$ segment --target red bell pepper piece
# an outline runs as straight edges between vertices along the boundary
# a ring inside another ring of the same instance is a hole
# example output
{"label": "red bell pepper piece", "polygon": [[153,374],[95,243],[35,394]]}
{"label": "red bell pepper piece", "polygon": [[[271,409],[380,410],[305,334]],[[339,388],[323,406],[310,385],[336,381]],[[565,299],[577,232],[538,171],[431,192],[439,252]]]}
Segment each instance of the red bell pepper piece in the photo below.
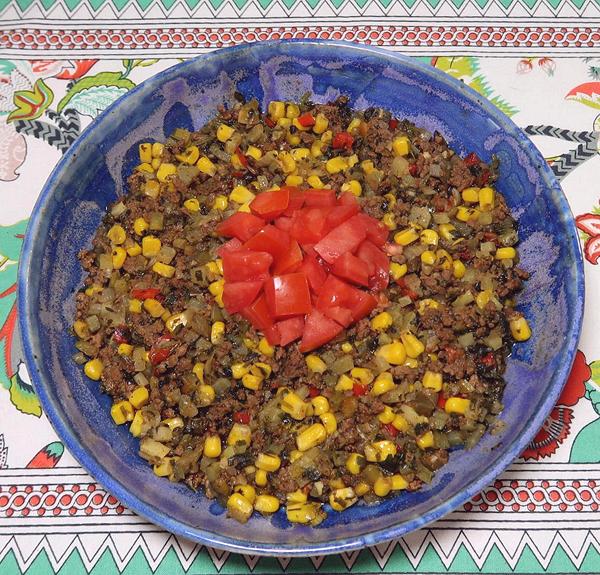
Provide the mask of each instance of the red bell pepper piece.
{"label": "red bell pepper piece", "polygon": [[342,149],[351,150],[354,142],[353,136],[347,132],[339,132],[333,137],[332,144],[333,149]]}
{"label": "red bell pepper piece", "polygon": [[156,298],[160,292],[160,288],[141,288],[139,289],[133,289],[131,292],[132,297],[136,299],[142,300],[149,299],[156,299]]}
{"label": "red bell pepper piece", "polygon": [[313,115],[309,112],[306,112],[302,114],[297,118],[298,123],[303,127],[310,127],[315,125],[315,119]]}

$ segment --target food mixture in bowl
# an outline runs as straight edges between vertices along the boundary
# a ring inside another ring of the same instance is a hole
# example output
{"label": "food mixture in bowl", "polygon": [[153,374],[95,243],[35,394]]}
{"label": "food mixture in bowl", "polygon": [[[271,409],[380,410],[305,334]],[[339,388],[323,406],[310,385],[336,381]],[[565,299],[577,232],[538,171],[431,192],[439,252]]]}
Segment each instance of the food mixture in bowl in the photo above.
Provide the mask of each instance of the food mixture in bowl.
{"label": "food mixture in bowl", "polygon": [[461,159],[443,139],[379,109],[353,111],[344,97],[328,104],[271,102],[263,115],[256,101],[246,102],[239,94],[238,103],[195,133],[179,129],[164,143],[141,143],[140,162],[129,180],[129,193],[113,204],[80,262],[88,273],[77,301],[75,359],[113,400],[112,418],[140,439],[140,453],[160,476],[189,485],[224,503],[233,518],[245,522],[255,510],[267,516],[285,505],[288,521],[318,525],[330,509],[338,513],[362,499],[369,504],[404,490],[416,490],[448,461],[449,450],[475,445],[501,412],[506,358],[514,342],[529,339],[530,328],[513,303],[528,273],[518,268],[517,231],[501,194],[494,187],[497,165],[484,163],[473,153]]}

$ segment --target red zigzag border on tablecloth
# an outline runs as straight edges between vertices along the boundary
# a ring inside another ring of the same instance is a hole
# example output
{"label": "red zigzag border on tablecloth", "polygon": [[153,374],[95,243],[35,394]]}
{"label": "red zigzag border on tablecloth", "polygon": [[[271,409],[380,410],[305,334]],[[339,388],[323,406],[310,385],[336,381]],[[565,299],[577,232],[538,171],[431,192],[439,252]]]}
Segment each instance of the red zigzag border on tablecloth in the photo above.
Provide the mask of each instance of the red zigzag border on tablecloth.
{"label": "red zigzag border on tablecloth", "polygon": [[570,26],[494,25],[486,26],[476,25],[451,26],[341,25],[325,26],[224,27],[202,28],[157,28],[153,27],[120,29],[102,28],[79,30],[24,27],[0,31],[0,48],[25,51],[55,50],[62,51],[85,50],[120,50],[213,49],[247,42],[293,38],[313,38],[355,41],[390,47],[428,49],[426,48],[517,49],[580,49],[598,48],[600,44],[600,28],[593,26]]}

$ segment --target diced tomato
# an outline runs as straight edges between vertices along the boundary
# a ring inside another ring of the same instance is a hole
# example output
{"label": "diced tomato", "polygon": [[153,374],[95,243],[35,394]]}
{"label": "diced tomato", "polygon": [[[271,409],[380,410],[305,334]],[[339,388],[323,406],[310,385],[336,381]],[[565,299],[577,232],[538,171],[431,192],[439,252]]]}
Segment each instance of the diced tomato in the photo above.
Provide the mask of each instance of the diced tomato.
{"label": "diced tomato", "polygon": [[290,192],[289,188],[285,187],[279,190],[262,192],[257,195],[250,204],[251,211],[265,220],[271,220],[281,215],[288,208],[290,197]]}
{"label": "diced tomato", "polygon": [[359,213],[332,230],[321,240],[315,246],[315,250],[323,259],[329,263],[333,263],[338,257],[344,253],[354,251],[366,237],[366,230]]}
{"label": "diced tomato", "polygon": [[259,280],[263,280],[267,278],[270,267],[273,261],[272,255],[265,252],[253,252],[240,251],[236,252],[227,252],[222,255],[224,278],[226,282],[237,282]]}
{"label": "diced tomato", "polygon": [[327,216],[326,221],[326,227],[327,231],[330,231],[350,218],[359,212],[360,207],[356,203],[354,204],[340,205],[333,207]]}
{"label": "diced tomato", "polygon": [[369,263],[372,267],[372,271],[369,272],[369,287],[378,291],[384,290],[388,286],[389,280],[389,260],[386,254],[370,241],[366,239],[359,247],[357,253],[357,257],[368,265]]}
{"label": "diced tomato", "polygon": [[276,325],[272,325],[267,328],[263,330],[263,334],[271,345],[280,345],[280,336],[279,331]]}
{"label": "diced tomato", "polygon": [[263,331],[263,333],[269,328],[273,326],[273,318],[271,317],[264,293],[262,293],[251,305],[240,311],[240,314],[252,324],[254,328]]}
{"label": "diced tomato", "polygon": [[292,273],[270,278],[265,282],[265,294],[271,315],[276,318],[285,318],[296,315],[310,313],[312,306],[308,282],[304,273]]}
{"label": "diced tomato", "polygon": [[333,137],[332,144],[333,149],[342,149],[351,150],[354,142],[353,136],[347,132],[339,132]]}
{"label": "diced tomato", "polygon": [[390,130],[396,130],[399,124],[399,123],[398,119],[394,118],[391,118],[388,124]]}
{"label": "diced tomato", "polygon": [[299,245],[296,240],[291,240],[287,249],[285,252],[275,259],[273,270],[273,274],[279,275],[296,271],[299,269],[303,261],[303,255]]}
{"label": "diced tomato", "polygon": [[277,228],[282,230],[288,233],[291,231],[292,225],[292,218],[290,217],[280,216],[279,218],[275,219],[273,223]]}
{"label": "diced tomato", "polygon": [[160,288],[146,288],[144,289],[133,289],[131,292],[132,297],[140,300],[151,299],[155,299],[160,292]]}
{"label": "diced tomato", "polygon": [[323,267],[319,263],[316,256],[313,254],[307,254],[304,258],[300,269],[305,275],[308,281],[310,287],[313,292],[318,293],[327,278],[327,273]]}
{"label": "diced tomato", "polygon": [[352,294],[350,309],[354,320],[356,322],[365,317],[377,306],[377,298],[373,295],[367,292],[355,288],[351,288],[354,290]]}
{"label": "diced tomato", "polygon": [[369,267],[366,262],[360,259],[349,252],[346,252],[335,261],[331,269],[332,272],[339,277],[356,284],[368,287],[369,283]]}
{"label": "diced tomato", "polygon": [[343,281],[332,274],[329,274],[321,287],[317,303],[317,308],[321,310],[328,308],[340,307],[348,307],[347,305],[352,299],[352,286]]}
{"label": "diced tomato", "polygon": [[239,411],[234,413],[232,418],[235,423],[237,423],[246,425],[250,423],[251,417],[249,412],[247,411]]}
{"label": "diced tomato", "polygon": [[388,434],[393,438],[397,436],[399,432],[399,430],[394,427],[391,423],[388,423],[381,426],[388,432]]}
{"label": "diced tomato", "polygon": [[366,395],[368,391],[368,387],[354,382],[352,391],[354,396],[362,396]]}
{"label": "diced tomato", "polygon": [[352,312],[348,309],[344,307],[339,306],[330,307],[321,309],[322,313],[328,317],[344,327],[348,327],[352,324],[353,320]]}
{"label": "diced tomato", "polygon": [[243,154],[239,148],[235,149],[235,153],[239,160],[241,165],[245,168],[247,167],[249,162],[247,157]]}
{"label": "diced tomato", "polygon": [[301,245],[308,244],[315,244],[320,241],[323,236],[326,222],[326,215],[318,208],[307,208],[296,211],[292,217],[292,226],[289,234],[298,241]]}
{"label": "diced tomato", "polygon": [[305,199],[304,195],[304,191],[297,187],[291,186],[285,186],[286,189],[289,190],[289,201],[287,209],[284,211],[283,215],[291,217],[295,211],[301,209],[304,204]]}
{"label": "diced tomato", "polygon": [[233,237],[237,238],[243,242],[247,240],[259,231],[264,225],[264,221],[260,218],[252,214],[244,212],[237,212],[217,225],[216,230],[217,234],[227,237]]}
{"label": "diced tomato", "polygon": [[315,119],[313,115],[309,112],[306,112],[302,114],[297,118],[298,123],[303,127],[310,127],[315,125]]}
{"label": "diced tomato", "polygon": [[311,385],[310,387],[309,385],[308,396],[312,398],[316,397],[321,394],[320,393],[319,389],[313,385]]}
{"label": "diced tomato", "polygon": [[256,281],[230,282],[226,282],[224,286],[223,297],[223,302],[225,307],[229,313],[235,313],[252,304],[258,295],[263,285],[263,281],[258,280]]}
{"label": "diced tomato", "polygon": [[388,238],[389,232],[387,227],[379,221],[363,213],[358,215],[365,228],[368,239],[377,246],[383,246],[386,242]]}
{"label": "diced tomato", "polygon": [[467,167],[471,167],[480,163],[481,161],[477,154],[473,151],[464,158],[464,162]]}
{"label": "diced tomato", "polygon": [[217,250],[217,256],[222,257],[224,253],[238,251],[240,250],[243,244],[238,238],[232,238],[224,244],[220,246]]}
{"label": "diced tomato", "polygon": [[352,192],[343,192],[338,199],[338,204],[341,206],[350,206],[356,204],[360,209],[360,206],[356,197]]}
{"label": "diced tomato", "polygon": [[327,189],[309,189],[304,192],[305,204],[308,207],[322,207],[335,206],[337,202],[335,191]]}
{"label": "diced tomato", "polygon": [[313,350],[326,343],[338,335],[343,329],[341,325],[323,315],[321,312],[315,309],[307,316],[303,336],[300,345],[300,351],[304,353]]}
{"label": "diced tomato", "polygon": [[280,336],[280,345],[284,346],[298,339],[300,339],[304,330],[304,316],[297,316],[276,323]]}
{"label": "diced tomato", "polygon": [[249,250],[259,252],[266,252],[271,254],[275,260],[281,257],[288,252],[290,241],[289,234],[270,224],[265,226],[246,242],[243,244],[243,248]]}

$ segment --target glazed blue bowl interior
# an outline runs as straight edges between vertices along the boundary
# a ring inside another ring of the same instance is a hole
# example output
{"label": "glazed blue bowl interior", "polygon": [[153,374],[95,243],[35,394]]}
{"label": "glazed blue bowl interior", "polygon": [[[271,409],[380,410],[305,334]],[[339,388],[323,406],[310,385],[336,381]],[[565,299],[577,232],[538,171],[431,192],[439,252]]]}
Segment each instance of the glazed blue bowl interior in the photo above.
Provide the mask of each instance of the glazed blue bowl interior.
{"label": "glazed blue bowl interior", "polygon": [[[71,452],[92,475],[128,507],[176,534],[213,546],[241,552],[292,555],[333,553],[378,543],[413,530],[446,514],[488,485],[527,445],[556,401],[571,366],[580,330],[583,304],[582,260],[572,216],[558,184],[535,147],[508,118],[466,86],[417,61],[374,48],[340,43],[301,41],[247,45],[215,52],[178,65],[141,84],[108,109],[67,152],[46,185],[33,214],[24,245],[19,281],[19,313],[29,369],[46,413]],[[227,518],[221,506],[184,487],[156,477],[149,466],[137,455],[137,440],[111,422],[108,396],[100,394],[98,384],[83,378],[81,369],[71,361],[74,339],[68,334],[75,310],[74,297],[84,278],[76,254],[89,245],[108,204],[125,191],[125,182],[137,160],[138,143],[165,139],[177,126],[196,130],[217,113],[217,107],[233,103],[235,90],[258,100],[264,108],[270,100],[297,100],[308,91],[317,103],[348,94],[354,107],[381,106],[432,131],[438,130],[461,155],[474,151],[487,162],[496,154],[500,160],[499,188],[505,195],[520,228],[522,264],[532,275],[518,301],[532,327],[533,338],[517,346],[508,363],[503,432],[487,436],[471,451],[454,451],[431,485],[415,493],[402,493],[376,506],[357,505],[343,513],[330,513],[325,522],[316,528],[288,524],[282,510],[272,518],[253,517],[245,526]]]}

